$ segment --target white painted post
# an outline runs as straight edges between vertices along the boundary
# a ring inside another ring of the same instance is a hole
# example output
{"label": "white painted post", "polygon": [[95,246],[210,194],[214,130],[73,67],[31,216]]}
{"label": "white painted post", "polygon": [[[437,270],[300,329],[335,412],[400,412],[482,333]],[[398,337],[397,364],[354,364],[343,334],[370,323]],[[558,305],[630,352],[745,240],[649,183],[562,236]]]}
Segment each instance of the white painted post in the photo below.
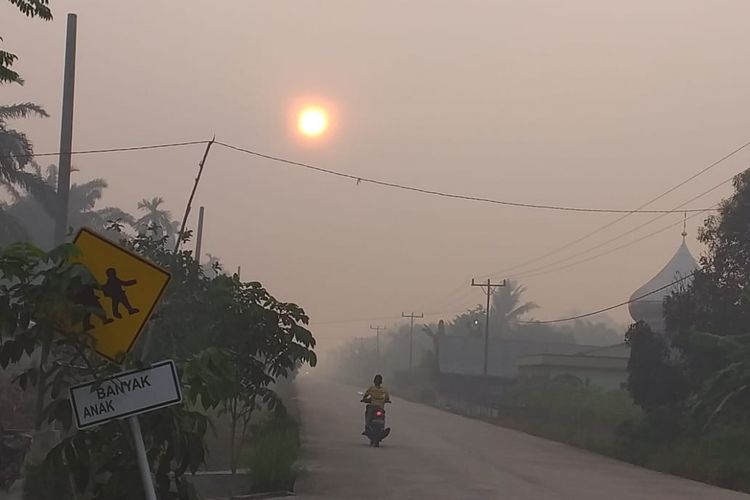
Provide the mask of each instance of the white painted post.
{"label": "white painted post", "polygon": [[137,459],[146,498],[146,500],[157,500],[146,453],[140,426],[138,416],[132,416],[127,419],[130,425],[136,450]]}

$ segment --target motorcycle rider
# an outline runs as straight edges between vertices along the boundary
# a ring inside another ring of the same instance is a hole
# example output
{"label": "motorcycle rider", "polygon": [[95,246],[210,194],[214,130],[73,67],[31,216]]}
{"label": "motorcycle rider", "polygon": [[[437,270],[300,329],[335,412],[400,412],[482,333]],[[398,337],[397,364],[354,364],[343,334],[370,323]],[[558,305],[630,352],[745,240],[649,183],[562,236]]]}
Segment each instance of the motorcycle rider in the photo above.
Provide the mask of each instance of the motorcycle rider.
{"label": "motorcycle rider", "polygon": [[[361,434],[366,435],[367,427],[377,408],[384,408],[385,404],[390,403],[389,392],[382,386],[383,376],[377,373],[374,378],[373,385],[366,390],[361,400],[368,403],[365,412],[365,431]],[[386,432],[391,431],[388,428]]]}

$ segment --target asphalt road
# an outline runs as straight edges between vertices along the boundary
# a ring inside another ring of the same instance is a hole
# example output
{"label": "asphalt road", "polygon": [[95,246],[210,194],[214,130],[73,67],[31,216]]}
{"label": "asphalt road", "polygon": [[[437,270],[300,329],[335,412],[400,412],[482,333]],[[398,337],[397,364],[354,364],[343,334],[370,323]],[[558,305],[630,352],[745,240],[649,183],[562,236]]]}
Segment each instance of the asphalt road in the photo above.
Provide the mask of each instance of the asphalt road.
{"label": "asphalt road", "polygon": [[300,498],[343,499],[468,499],[599,500],[642,499],[707,500],[750,499],[750,495],[715,488],[699,483],[650,471],[561,444],[394,398],[387,412],[387,423],[394,430],[380,448],[371,448],[362,435],[364,406],[358,400],[357,388],[340,385],[308,376],[298,378],[298,393],[303,429],[303,465],[305,469],[295,488]]}

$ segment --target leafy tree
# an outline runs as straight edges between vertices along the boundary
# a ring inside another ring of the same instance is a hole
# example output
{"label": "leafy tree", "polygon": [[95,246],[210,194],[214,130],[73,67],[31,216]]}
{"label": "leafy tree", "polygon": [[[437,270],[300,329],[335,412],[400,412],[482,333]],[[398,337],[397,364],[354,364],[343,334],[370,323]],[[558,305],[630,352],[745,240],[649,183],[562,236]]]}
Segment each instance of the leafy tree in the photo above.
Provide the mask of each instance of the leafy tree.
{"label": "leafy tree", "polygon": [[474,308],[467,311],[456,316],[447,328],[447,333],[454,335],[478,335],[483,334],[484,331],[485,311],[483,306],[479,305]]}
{"label": "leafy tree", "polygon": [[175,255],[169,247],[166,235],[158,241],[142,233],[132,240],[122,242],[132,249],[171,271],[172,279],[160,308],[152,331],[159,331],[159,336],[149,335],[148,346],[143,355],[152,360],[168,357],[180,358],[204,351],[210,347],[221,349],[222,362],[218,362],[217,354],[210,354],[204,359],[208,366],[223,366],[222,385],[204,396],[219,400],[221,413],[229,415],[232,421],[230,458],[234,471],[239,457],[239,447],[235,448],[236,437],[243,441],[254,411],[263,407],[275,409],[279,402],[270,387],[277,379],[288,377],[302,364],[316,365],[316,358],[314,352],[315,341],[310,331],[304,327],[309,320],[303,309],[295,304],[278,301],[257,282],[242,283],[238,276],[217,275],[208,277],[189,251],[182,251]]}
{"label": "leafy tree", "polygon": [[[15,5],[20,11],[28,17],[33,18],[38,17],[46,21],[52,20],[52,14],[48,6],[50,0],[9,0],[11,4]],[[18,73],[11,69],[13,65],[18,59],[16,55],[6,51],[0,50],[0,84],[7,83],[18,83],[22,85],[23,81]],[[1,42],[3,37],[0,37]]]}
{"label": "leafy tree", "polygon": [[[671,344],[680,354],[693,394],[701,392],[706,380],[732,364],[734,359],[731,351],[724,348],[726,342],[717,342],[716,337],[738,337],[750,332],[750,299],[746,291],[750,288],[750,233],[747,222],[750,218],[750,169],[734,178],[735,193],[721,203],[718,213],[707,218],[704,226],[699,233],[699,239],[707,248],[707,252],[700,258],[700,268],[694,273],[691,284],[665,300],[664,310],[668,336]],[[702,332],[710,332],[712,336],[707,336]]]}
{"label": "leafy tree", "polygon": [[750,218],[750,169],[734,178],[735,194],[721,203],[718,213],[707,218],[698,238],[707,248],[707,252],[700,258],[700,267],[694,274],[691,285],[681,293],[667,299],[665,309],[668,331],[678,345],[692,328],[722,335],[740,335],[750,331],[750,301],[744,292],[750,285],[750,233],[747,222]]}
{"label": "leafy tree", "polygon": [[[72,413],[65,388],[83,380],[98,379],[121,369],[100,359],[92,350],[93,340],[81,330],[81,320],[88,311],[73,300],[80,287],[97,285],[84,266],[71,263],[78,251],[70,244],[46,253],[24,243],[0,249],[0,367],[18,363],[24,355],[43,351],[42,372],[33,367],[16,378],[21,387],[38,386],[50,402],[42,415],[64,428],[66,436],[35,470],[35,484],[60,484],[62,489],[54,491],[54,498],[83,498],[97,500],[143,498],[127,426],[117,420],[82,432],[71,430]],[[154,330],[170,332],[172,342],[156,342],[125,360],[125,367],[144,366],[139,360],[169,355],[177,362],[186,399],[197,409],[226,408],[227,402],[242,397],[239,405],[277,405],[269,384],[293,371],[301,362],[315,363],[313,334],[299,324],[308,320],[297,306],[276,301],[259,285],[224,276],[211,280],[205,278],[189,252],[171,253],[165,248],[165,239],[157,240],[141,235],[124,243],[172,271],[173,279],[163,305],[154,315]],[[160,498],[185,500],[197,498],[184,473],[196,471],[205,460],[204,439],[209,423],[206,416],[181,404],[143,416],[142,425],[147,452]],[[192,322],[180,338],[173,323],[179,315],[187,315]],[[188,350],[176,341],[195,337]],[[54,482],[62,474],[65,480]]]}
{"label": "leafy tree", "polygon": [[717,421],[745,429],[750,422],[750,334],[730,336],[720,336],[696,332],[693,336],[694,341],[709,346],[711,350],[718,350],[723,351],[723,357],[727,360],[727,364],[712,374],[702,385],[692,402],[692,414],[701,424],[704,431]]}
{"label": "leafy tree", "polygon": [[687,396],[687,385],[679,365],[670,359],[670,351],[663,336],[653,332],[645,322],[639,322],[632,325],[626,333],[626,341],[631,347],[631,356],[628,363],[628,374],[627,387],[635,403],[647,411],[653,411],[663,408],[676,406]]}

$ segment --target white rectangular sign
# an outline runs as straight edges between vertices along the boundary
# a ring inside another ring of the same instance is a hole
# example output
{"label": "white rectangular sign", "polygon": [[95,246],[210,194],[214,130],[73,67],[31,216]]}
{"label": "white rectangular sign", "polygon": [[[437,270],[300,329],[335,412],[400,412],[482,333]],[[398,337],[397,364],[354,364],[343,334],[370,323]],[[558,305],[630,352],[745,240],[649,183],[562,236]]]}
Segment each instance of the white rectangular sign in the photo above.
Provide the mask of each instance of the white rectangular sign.
{"label": "white rectangular sign", "polygon": [[78,429],[83,429],[117,419],[144,413],[175,404],[180,403],[182,398],[180,385],[174,361],[168,360],[157,363],[146,369],[123,372],[106,379],[97,386],[95,381],[74,386],[70,390],[70,397]]}

